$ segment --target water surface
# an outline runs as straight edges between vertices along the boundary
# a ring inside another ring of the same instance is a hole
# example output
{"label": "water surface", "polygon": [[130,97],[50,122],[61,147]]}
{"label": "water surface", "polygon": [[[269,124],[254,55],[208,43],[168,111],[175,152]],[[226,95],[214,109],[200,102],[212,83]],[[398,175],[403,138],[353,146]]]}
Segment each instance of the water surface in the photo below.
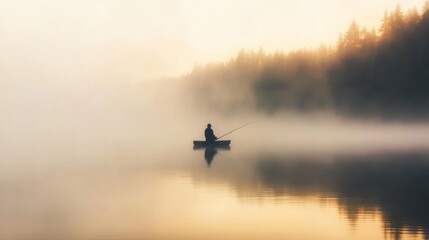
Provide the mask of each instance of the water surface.
{"label": "water surface", "polygon": [[0,239],[267,239],[427,239],[429,234],[429,152],[422,146],[414,148],[381,147],[377,146],[367,151],[368,147],[356,147],[355,151],[338,143],[338,149],[314,144],[292,149],[287,147],[274,149],[269,146],[246,140],[246,136],[230,136],[233,140],[230,150],[193,150],[191,141],[194,136],[182,141],[151,141],[142,130],[106,135],[99,133],[76,133],[77,141],[51,136],[55,141],[41,141],[40,136],[21,141],[11,139],[3,145],[0,190]]}

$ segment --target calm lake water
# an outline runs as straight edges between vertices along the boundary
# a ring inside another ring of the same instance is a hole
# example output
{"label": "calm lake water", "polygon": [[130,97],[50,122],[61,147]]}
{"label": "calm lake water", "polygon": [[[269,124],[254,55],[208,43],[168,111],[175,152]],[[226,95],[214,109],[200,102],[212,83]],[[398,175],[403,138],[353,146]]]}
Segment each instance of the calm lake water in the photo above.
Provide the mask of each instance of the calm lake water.
{"label": "calm lake water", "polygon": [[[160,131],[161,137],[157,138],[145,128],[137,129],[128,125],[117,129],[100,127],[87,131],[55,130],[26,133],[6,132],[1,146],[0,187],[0,239],[235,239],[429,239],[429,148],[425,142],[416,147],[410,134],[396,144],[390,142],[387,148],[379,135],[366,139],[358,134],[350,141],[326,139],[320,136],[330,131],[326,129],[316,133],[317,139],[309,142],[305,137],[287,136],[282,139],[271,130],[263,130],[256,124],[247,130],[230,137],[232,144],[229,150],[193,149],[192,140],[200,136],[204,126],[187,135],[179,135],[192,127],[187,126],[168,138],[169,128]],[[264,143],[270,137],[275,140],[275,147]],[[300,133],[300,127],[294,127],[295,131],[286,131],[292,134]],[[226,132],[230,125],[216,130]],[[267,138],[260,137],[265,131]],[[305,143],[296,144],[298,140]]]}

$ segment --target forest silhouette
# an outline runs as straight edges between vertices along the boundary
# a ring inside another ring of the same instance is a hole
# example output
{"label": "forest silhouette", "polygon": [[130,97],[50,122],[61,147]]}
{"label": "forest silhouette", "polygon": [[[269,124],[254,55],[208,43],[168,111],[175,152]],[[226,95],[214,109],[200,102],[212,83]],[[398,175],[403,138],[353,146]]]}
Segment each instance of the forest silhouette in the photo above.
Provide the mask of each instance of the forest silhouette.
{"label": "forest silhouette", "polygon": [[429,1],[426,2],[420,11],[414,8],[405,13],[399,5],[392,11],[385,11],[381,26],[378,30],[361,28],[354,20],[346,32],[341,34],[335,47],[323,44],[316,50],[302,49],[286,53],[279,51],[272,53],[266,53],[261,49],[254,51],[241,50],[236,57],[226,62],[210,63],[203,66],[197,66],[188,74],[183,77],[193,101],[215,110],[231,112],[246,108],[254,109],[270,113],[282,110],[309,112],[332,110],[342,115],[353,117],[379,117],[387,119],[416,119],[429,117],[429,67]]}

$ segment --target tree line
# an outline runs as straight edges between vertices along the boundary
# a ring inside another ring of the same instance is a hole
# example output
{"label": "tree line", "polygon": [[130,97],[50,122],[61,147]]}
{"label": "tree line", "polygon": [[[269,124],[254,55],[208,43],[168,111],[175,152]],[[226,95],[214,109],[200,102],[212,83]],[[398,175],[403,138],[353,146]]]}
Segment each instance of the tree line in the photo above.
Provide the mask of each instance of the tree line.
{"label": "tree line", "polygon": [[261,111],[272,112],[283,110],[290,110],[308,112],[331,109],[349,116],[375,116],[389,118],[412,118],[429,117],[429,1],[426,2],[420,11],[414,8],[405,13],[398,4],[392,12],[385,11],[381,27],[377,29],[361,28],[354,20],[346,32],[340,34],[337,44],[333,46],[323,44],[317,49],[302,49],[285,53],[281,51],[267,53],[260,49],[256,51],[241,50],[236,57],[226,62],[212,63],[202,66],[197,66],[188,74],[183,76],[192,97],[204,106],[223,111],[233,111],[244,108],[254,108]]}

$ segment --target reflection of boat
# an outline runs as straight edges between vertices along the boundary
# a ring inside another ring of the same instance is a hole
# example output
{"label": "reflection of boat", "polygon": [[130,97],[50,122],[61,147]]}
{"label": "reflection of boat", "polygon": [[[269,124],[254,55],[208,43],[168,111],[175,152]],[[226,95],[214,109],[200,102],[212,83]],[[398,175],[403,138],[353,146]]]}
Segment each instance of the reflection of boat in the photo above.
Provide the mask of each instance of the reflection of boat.
{"label": "reflection of boat", "polygon": [[209,144],[203,145],[195,144],[195,142],[201,142],[206,143],[203,141],[194,141],[194,145],[193,149],[196,150],[204,150],[204,157],[206,161],[207,165],[207,167],[210,167],[212,162],[217,154],[218,152],[218,150],[224,150],[228,151],[231,149],[229,145],[230,141],[224,141],[228,143],[218,144]]}
{"label": "reflection of boat", "polygon": [[231,142],[230,140],[222,140],[213,142],[199,141],[193,141],[194,147],[194,149],[210,147],[217,148],[223,148],[228,149]]}
{"label": "reflection of boat", "polygon": [[207,164],[207,167],[210,167],[211,165],[212,160],[213,162],[215,155],[216,157],[217,151],[217,149],[212,147],[207,147],[206,149],[205,147],[205,152],[204,156]]}

